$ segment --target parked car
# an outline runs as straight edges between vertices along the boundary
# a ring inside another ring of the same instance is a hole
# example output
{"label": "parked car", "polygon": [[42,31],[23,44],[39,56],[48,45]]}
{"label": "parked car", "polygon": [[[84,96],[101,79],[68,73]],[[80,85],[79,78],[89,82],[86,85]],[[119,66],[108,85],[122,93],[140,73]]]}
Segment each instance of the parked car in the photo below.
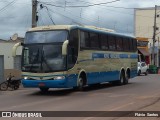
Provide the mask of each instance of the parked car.
{"label": "parked car", "polygon": [[148,73],[148,67],[146,63],[144,62],[138,62],[138,72],[137,70],[138,74],[139,75],[143,74],[147,75]]}

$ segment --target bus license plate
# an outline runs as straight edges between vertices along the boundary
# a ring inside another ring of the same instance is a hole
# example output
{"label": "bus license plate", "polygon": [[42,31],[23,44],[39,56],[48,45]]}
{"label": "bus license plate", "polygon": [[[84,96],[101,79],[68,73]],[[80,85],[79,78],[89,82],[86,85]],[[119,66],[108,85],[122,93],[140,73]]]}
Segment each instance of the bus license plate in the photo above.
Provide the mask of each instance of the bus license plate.
{"label": "bus license plate", "polygon": [[43,83],[39,83],[39,87],[40,85],[41,87],[46,85]]}

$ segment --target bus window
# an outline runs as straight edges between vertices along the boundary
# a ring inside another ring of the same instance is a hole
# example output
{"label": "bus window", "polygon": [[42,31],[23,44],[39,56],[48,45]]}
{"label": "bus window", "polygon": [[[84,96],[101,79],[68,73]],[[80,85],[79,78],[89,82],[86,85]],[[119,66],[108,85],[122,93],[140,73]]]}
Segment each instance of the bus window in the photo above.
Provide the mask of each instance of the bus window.
{"label": "bus window", "polygon": [[69,43],[68,50],[68,68],[72,68],[76,62],[77,61],[78,53],[78,30],[76,29],[77,30],[72,30],[70,33]]}
{"label": "bus window", "polygon": [[130,51],[133,51],[133,42],[132,38],[129,38],[129,41]]}
{"label": "bus window", "polygon": [[116,37],[116,47],[118,51],[124,50],[123,49],[123,39],[120,37]]}
{"label": "bus window", "polygon": [[137,49],[137,40],[135,39],[133,39],[133,50],[136,51]]}
{"label": "bus window", "polygon": [[90,40],[91,48],[99,48],[99,45],[98,34],[92,33],[90,33]]}
{"label": "bus window", "polygon": [[116,48],[115,37],[110,35],[108,37],[109,49],[111,50],[115,50]]}
{"label": "bus window", "polygon": [[129,39],[125,38],[123,38],[124,51],[129,51]]}
{"label": "bus window", "polygon": [[80,42],[81,48],[86,48],[90,47],[89,35],[88,32],[85,32],[81,31],[80,34],[81,32],[80,36],[81,34],[80,39],[81,37]]}
{"label": "bus window", "polygon": [[100,39],[101,43],[100,41],[101,45],[101,49],[106,50],[108,50],[108,42],[107,35],[100,35]]}

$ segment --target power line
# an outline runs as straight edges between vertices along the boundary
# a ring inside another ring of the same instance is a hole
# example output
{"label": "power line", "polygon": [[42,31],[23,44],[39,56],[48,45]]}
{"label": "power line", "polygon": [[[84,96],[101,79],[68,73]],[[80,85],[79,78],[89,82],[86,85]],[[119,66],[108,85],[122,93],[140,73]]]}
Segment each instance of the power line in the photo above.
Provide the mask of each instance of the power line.
{"label": "power line", "polygon": [[51,12],[62,16],[68,19],[72,20],[72,22],[80,24],[83,22],[78,22],[71,18],[60,13],[56,12],[55,12],[51,9],[49,9]]}
{"label": "power line", "polygon": [[51,15],[50,14],[47,6],[43,6],[41,3],[40,7],[41,9],[45,7],[47,11],[49,17],[54,25],[55,25],[55,22],[53,20]]}
{"label": "power line", "polygon": [[113,1],[103,3],[99,3],[91,4],[83,6],[82,5],[80,6],[74,6],[70,5],[66,6],[68,5],[64,6],[51,4],[44,2],[40,2],[46,5],[48,5],[56,7],[63,7],[61,8],[68,7],[88,7],[100,5],[111,3],[116,2],[121,0],[115,0]]}
{"label": "power line", "polygon": [[15,0],[12,1],[2,8],[1,7],[0,12],[4,11],[7,7],[15,3],[17,1]]}
{"label": "power line", "polygon": [[[54,13],[62,16],[68,19],[73,20],[71,21],[77,24],[83,25],[87,23],[82,22],[82,19],[80,22],[76,21],[74,21],[76,20],[71,18],[67,16],[66,16],[61,13],[56,11],[55,13],[52,9],[49,9],[50,11]],[[120,31],[126,32],[127,31],[123,29],[115,28]],[[89,20],[85,18],[81,18],[86,20],[92,22],[95,22],[93,20]],[[113,29],[113,27],[112,27],[108,27],[106,28]],[[70,13],[72,16],[74,15]],[[134,32],[130,32],[128,33],[132,33]],[[74,17],[76,17],[75,15]]]}
{"label": "power line", "polygon": [[[47,2],[40,2],[46,5],[48,5],[56,7],[63,7],[61,8],[67,7],[74,8],[79,7],[77,8],[82,7],[89,7],[87,6],[73,6],[75,7],[71,6],[61,6],[50,4],[45,3]],[[100,5],[103,7],[110,7],[115,8],[128,9],[133,10],[137,8],[133,8],[121,7],[112,6],[108,6]],[[124,14],[126,14],[134,16],[135,14],[122,12],[120,11],[112,10],[105,8],[104,9],[114,12],[118,12]],[[153,18],[153,17],[142,15],[136,15],[137,16],[149,18]],[[86,3],[90,3],[92,6],[93,5],[95,4],[92,4],[89,2],[84,2]],[[100,2],[99,4],[101,4]],[[113,2],[113,1],[112,0],[112,2]]]}

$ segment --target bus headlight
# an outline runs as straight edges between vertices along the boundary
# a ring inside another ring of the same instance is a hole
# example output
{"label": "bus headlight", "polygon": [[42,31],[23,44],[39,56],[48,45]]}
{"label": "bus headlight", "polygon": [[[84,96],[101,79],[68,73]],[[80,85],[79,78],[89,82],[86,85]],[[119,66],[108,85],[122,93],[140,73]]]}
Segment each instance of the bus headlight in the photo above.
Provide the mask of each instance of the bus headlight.
{"label": "bus headlight", "polygon": [[65,76],[55,76],[54,79],[59,80],[61,79],[65,79]]}
{"label": "bus headlight", "polygon": [[25,76],[24,79],[26,80],[30,77]]}

